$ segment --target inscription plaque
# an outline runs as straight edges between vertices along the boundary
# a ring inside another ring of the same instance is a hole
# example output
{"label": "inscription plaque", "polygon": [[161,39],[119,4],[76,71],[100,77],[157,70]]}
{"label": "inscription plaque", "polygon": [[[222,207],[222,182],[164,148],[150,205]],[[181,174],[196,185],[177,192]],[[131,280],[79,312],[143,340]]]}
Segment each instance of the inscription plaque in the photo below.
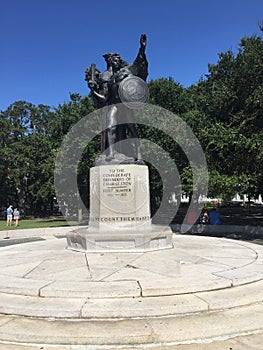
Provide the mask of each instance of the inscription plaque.
{"label": "inscription plaque", "polygon": [[95,167],[91,169],[91,192],[90,219],[90,227],[103,228],[108,230],[114,228],[128,228],[141,226],[147,223],[151,224],[149,201],[148,166],[124,165],[116,165],[114,166],[105,166]]}

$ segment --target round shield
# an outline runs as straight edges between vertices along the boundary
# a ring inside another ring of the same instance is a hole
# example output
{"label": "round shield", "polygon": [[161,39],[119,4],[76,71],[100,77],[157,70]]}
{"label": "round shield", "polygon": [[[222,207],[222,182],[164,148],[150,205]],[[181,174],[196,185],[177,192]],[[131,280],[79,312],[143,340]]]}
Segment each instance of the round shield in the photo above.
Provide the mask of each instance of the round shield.
{"label": "round shield", "polygon": [[127,107],[135,109],[140,107],[145,103],[147,102],[149,96],[149,92],[147,84],[144,80],[136,76],[132,76],[126,78],[122,80],[119,86],[119,95],[121,100]]}

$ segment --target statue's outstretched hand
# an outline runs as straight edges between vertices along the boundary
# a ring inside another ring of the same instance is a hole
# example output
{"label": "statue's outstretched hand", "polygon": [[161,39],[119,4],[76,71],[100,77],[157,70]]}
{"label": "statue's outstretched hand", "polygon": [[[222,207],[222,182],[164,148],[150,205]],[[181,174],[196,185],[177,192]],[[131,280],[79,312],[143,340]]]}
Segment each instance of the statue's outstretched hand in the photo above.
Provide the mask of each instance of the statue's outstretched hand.
{"label": "statue's outstretched hand", "polygon": [[142,48],[143,46],[145,49],[147,39],[146,34],[142,34],[140,38],[140,42]]}

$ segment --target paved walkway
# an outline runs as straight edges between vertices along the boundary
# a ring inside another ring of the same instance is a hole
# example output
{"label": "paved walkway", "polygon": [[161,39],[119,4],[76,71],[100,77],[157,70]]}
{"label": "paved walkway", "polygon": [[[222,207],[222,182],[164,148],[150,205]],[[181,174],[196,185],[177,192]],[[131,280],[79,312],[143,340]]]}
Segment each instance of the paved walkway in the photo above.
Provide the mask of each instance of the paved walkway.
{"label": "paved walkway", "polygon": [[175,235],[173,241],[174,249],[141,253],[83,253],[67,250],[65,238],[59,239],[45,232],[42,236],[45,240],[0,248],[0,350],[51,349],[132,349],[141,348],[191,350],[237,350],[260,349],[263,339],[263,246],[243,242],[217,238],[181,235]]}

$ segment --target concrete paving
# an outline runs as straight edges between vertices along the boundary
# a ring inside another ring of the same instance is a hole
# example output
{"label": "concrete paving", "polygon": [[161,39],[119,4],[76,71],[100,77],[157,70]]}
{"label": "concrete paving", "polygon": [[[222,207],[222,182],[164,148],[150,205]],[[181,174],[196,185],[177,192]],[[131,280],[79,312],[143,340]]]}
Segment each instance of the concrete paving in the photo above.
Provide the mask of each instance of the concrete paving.
{"label": "concrete paving", "polygon": [[48,233],[47,228],[44,233],[38,232],[39,237],[45,240],[7,246],[0,248],[0,350],[62,349],[91,350],[102,349],[134,349],[219,350],[238,350],[261,349],[263,332],[263,246],[250,243],[219,238],[181,235],[174,235],[172,249],[139,253],[81,253],[66,249],[66,240],[53,230]]}

